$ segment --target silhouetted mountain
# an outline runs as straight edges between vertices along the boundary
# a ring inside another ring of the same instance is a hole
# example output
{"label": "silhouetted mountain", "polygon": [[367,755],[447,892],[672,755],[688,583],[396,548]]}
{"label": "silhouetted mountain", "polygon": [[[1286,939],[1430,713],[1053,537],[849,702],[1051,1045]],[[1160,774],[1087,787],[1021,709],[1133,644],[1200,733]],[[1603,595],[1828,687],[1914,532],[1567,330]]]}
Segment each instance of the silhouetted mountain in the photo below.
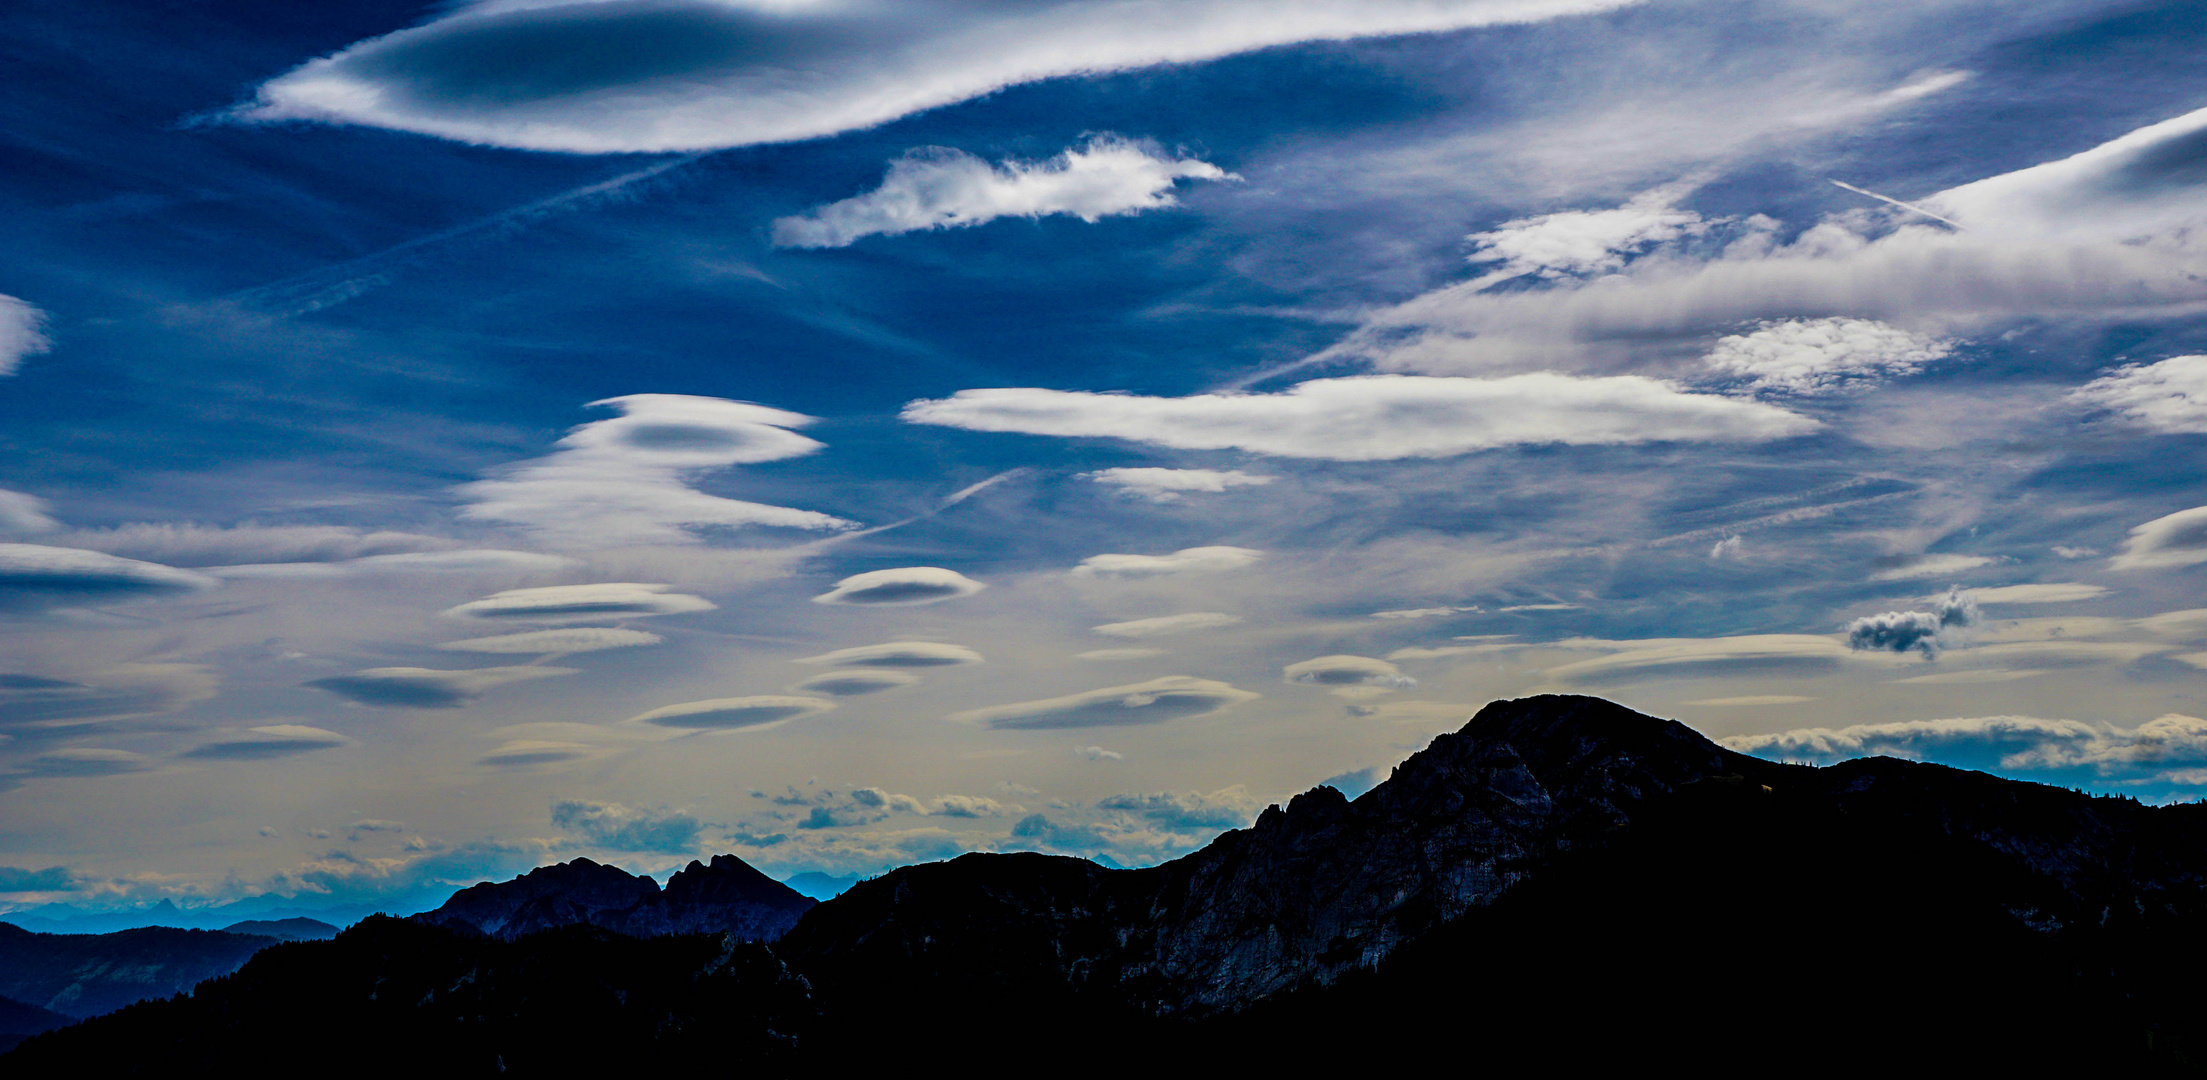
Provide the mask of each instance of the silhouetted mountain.
{"label": "silhouetted mountain", "polygon": [[335,936],[339,931],[339,927],[311,918],[290,918],[277,920],[245,920],[223,928],[225,932],[256,935],[286,940],[321,940]]}
{"label": "silhouetted mountain", "polygon": [[661,889],[654,880],[582,858],[536,869],[507,882],[479,884],[458,892],[442,907],[413,916],[415,921],[510,939],[562,926],[591,925],[634,936],[694,933],[732,933],[746,940],[772,940],[781,936],[815,901],[771,879],[731,855],[719,855],[708,865],[693,860]]}
{"label": "silhouetted mountain", "polygon": [[31,1035],[76,1023],[76,1018],[13,999],[0,996],[0,1053],[4,1053]]}
{"label": "silhouetted mountain", "polygon": [[164,997],[189,990],[201,981],[233,972],[255,952],[276,942],[276,938],[216,931],[151,927],[97,935],[38,934],[0,922],[0,995],[76,1018],[99,1015],[143,999]]}
{"label": "silhouetted mountain", "polygon": [[[1917,763],[1874,758],[1816,770],[1731,754],[1683,727],[1591,698],[1546,697],[1493,704],[1354,802],[1320,787],[1185,858],[1140,871],[1039,854],[976,855],[895,870],[814,907],[771,947],[698,934],[639,940],[578,926],[497,942],[540,912],[585,911],[604,923],[675,893],[675,882],[626,908],[584,905],[594,881],[617,899],[620,873],[590,863],[535,871],[582,888],[477,886],[446,907],[498,914],[454,931],[378,919],[325,942],[281,945],[187,999],[151,1003],[28,1041],[7,1064],[166,1068],[277,1046],[326,1046],[371,1029],[403,1048],[456,1031],[469,1048],[458,1071],[561,1071],[539,1040],[570,1029],[591,1045],[617,1029],[624,1052],[655,1066],[694,1062],[705,1025],[730,1048],[714,1065],[785,1072],[890,1067],[953,1039],[958,1060],[1083,1073],[1140,1069],[1379,1067],[1392,1060],[1640,1071],[1657,1064],[1802,1072],[1961,1070],[2194,1072],[2207,1054],[2207,805],[2155,807]],[[733,858],[684,871],[738,892],[754,884]]]}

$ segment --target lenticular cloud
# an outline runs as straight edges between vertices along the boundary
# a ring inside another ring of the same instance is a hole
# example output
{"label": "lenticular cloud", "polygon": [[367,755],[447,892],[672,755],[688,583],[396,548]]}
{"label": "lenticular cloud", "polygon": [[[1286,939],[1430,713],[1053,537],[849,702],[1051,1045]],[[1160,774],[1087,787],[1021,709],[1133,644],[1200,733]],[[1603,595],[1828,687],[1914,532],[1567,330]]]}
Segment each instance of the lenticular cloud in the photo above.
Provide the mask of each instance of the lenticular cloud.
{"label": "lenticular cloud", "polygon": [[1282,44],[1529,22],[1632,5],[1637,0],[1177,0],[921,0],[860,4],[792,0],[493,0],[318,58],[262,86],[243,117],[358,123],[490,145],[573,152],[648,152],[710,149],[817,137],[869,126],[1033,80],[1202,60]]}

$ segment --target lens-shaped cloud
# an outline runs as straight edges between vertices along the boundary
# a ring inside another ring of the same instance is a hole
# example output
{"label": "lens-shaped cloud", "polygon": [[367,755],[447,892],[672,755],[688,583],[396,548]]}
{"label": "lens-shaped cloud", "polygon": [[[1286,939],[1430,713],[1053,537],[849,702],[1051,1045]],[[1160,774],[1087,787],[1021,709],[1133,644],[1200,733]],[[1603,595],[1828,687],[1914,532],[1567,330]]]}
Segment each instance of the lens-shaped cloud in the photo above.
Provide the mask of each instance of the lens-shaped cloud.
{"label": "lens-shaped cloud", "polygon": [[948,569],[937,567],[903,567],[867,572],[844,578],[830,591],[813,598],[816,603],[835,605],[918,605],[969,596],[986,588],[985,584]]}
{"label": "lens-shaped cloud", "polygon": [[537,0],[472,4],[419,26],[362,42],[271,80],[243,116],[266,120],[306,119],[365,124],[491,145],[588,153],[705,149],[812,138],[869,126],[1038,79],[1198,61],[1281,44],[1525,22],[1622,6],[1632,0],[1185,0],[1164,8],[1138,0],[1026,0],[1018,3],[929,0],[891,4],[791,3],[778,0]]}
{"label": "lens-shaped cloud", "polygon": [[1260,560],[1264,554],[1261,550],[1232,546],[1207,546],[1179,550],[1168,555],[1104,554],[1087,557],[1071,572],[1077,577],[1146,577],[1178,574],[1219,572],[1247,567]]}
{"label": "lens-shaped cloud", "polygon": [[908,671],[891,669],[847,668],[808,677],[791,688],[802,693],[815,693],[841,697],[864,695],[916,684],[920,678]]}
{"label": "lens-shaped cloud", "polygon": [[2193,565],[2207,561],[2207,507],[2198,507],[2173,513],[2147,522],[2133,528],[2118,554],[2111,559],[2110,568],[2118,570],[2158,569]]}
{"label": "lens-shaped cloud", "polygon": [[1257,699],[1260,695],[1235,688],[1228,683],[1185,676],[1170,676],[1132,685],[1112,687],[1062,697],[997,706],[958,713],[951,720],[999,729],[1031,730],[1146,725],[1207,715],[1237,704]]}
{"label": "lens-shaped cloud", "polygon": [[1821,427],[1815,420],[1764,403],[1682,391],[1662,381],[1639,376],[1585,377],[1543,372],[1494,379],[1385,375],[1310,380],[1278,393],[1201,395],[1173,398],[1032,388],[966,389],[946,399],[911,401],[901,413],[906,421],[974,430],[1072,437],[1110,437],[1181,449],[1235,449],[1288,457],[1357,461],[1447,457],[1506,446],[1543,444],[1614,445],[1667,441],[1759,442],[1805,434]]}
{"label": "lens-shaped cloud", "polygon": [[1091,628],[1094,632],[1110,636],[1137,639],[1180,634],[1235,625],[1243,621],[1240,616],[1218,612],[1192,612],[1186,613],[1099,625]]}
{"label": "lens-shaped cloud", "polygon": [[817,697],[763,695],[700,701],[667,706],[630,718],[629,723],[702,731],[721,730],[760,730],[833,709],[835,702]]}
{"label": "lens-shaped cloud", "polygon": [[547,574],[577,568],[581,561],[569,557],[532,552],[498,549],[464,549],[458,550],[380,555],[340,561],[313,561],[226,565],[207,568],[210,574],[227,579],[328,579],[375,576],[435,574],[494,574],[498,575]]}
{"label": "lens-shaped cloud", "polygon": [[665,640],[659,635],[631,629],[604,627],[572,627],[468,639],[444,643],[437,647],[444,650],[517,655],[561,654],[655,645]]}
{"label": "lens-shaped cloud", "polygon": [[1177,503],[1189,494],[1224,492],[1233,488],[1270,485],[1276,477],[1234,470],[1184,469],[1140,467],[1121,467],[1082,473],[1081,477],[1115,488],[1122,494],[1158,503]]}
{"label": "lens-shaped cloud", "polygon": [[1755,674],[1809,674],[1836,670],[1851,656],[1847,646],[1834,638],[1814,635],[1774,634],[1697,639],[1657,639],[1603,643],[1619,649],[1613,654],[1547,669],[1551,677],[1578,682],[1620,681],[1648,677],[1698,677]]}
{"label": "lens-shaped cloud", "polygon": [[36,608],[66,604],[102,604],[189,594],[217,588],[221,581],[210,576],[163,565],[124,558],[89,550],[29,544],[0,544],[0,610]]}
{"label": "lens-shaped cloud", "polygon": [[1283,670],[1283,677],[1286,682],[1332,687],[1377,687],[1390,689],[1414,686],[1417,680],[1404,676],[1395,664],[1375,658],[1344,654],[1324,656],[1287,665]]}
{"label": "lens-shaped cloud", "polygon": [[51,751],[35,756],[23,764],[21,771],[25,775],[51,777],[85,777],[108,776],[145,770],[152,767],[152,761],[144,755],[124,750],[100,748],[70,748]]}
{"label": "lens-shaped cloud", "polygon": [[266,725],[248,729],[244,732],[223,736],[179,754],[180,758],[210,760],[260,760],[288,757],[304,753],[350,745],[353,741],[335,732],[303,725]]}
{"label": "lens-shaped cloud", "polygon": [[478,759],[476,764],[499,768],[521,768],[562,763],[593,756],[595,749],[585,744],[548,740],[519,739],[506,742]]}
{"label": "lens-shaped cloud", "polygon": [[457,708],[490,689],[516,682],[577,674],[577,669],[536,666],[511,666],[461,670],[442,670],[413,667],[376,668],[312,681],[308,684],[364,705],[391,708]]}
{"label": "lens-shaped cloud", "polygon": [[983,656],[973,649],[960,645],[919,641],[899,641],[868,646],[852,647],[801,659],[796,662],[843,666],[858,666],[882,668],[924,668],[985,662]]}
{"label": "lens-shaped cloud", "polygon": [[551,586],[508,590],[446,610],[443,615],[471,619],[552,622],[584,621],[614,617],[645,617],[712,610],[717,606],[699,597],[669,591],[671,586],[663,584],[612,582],[580,585]]}

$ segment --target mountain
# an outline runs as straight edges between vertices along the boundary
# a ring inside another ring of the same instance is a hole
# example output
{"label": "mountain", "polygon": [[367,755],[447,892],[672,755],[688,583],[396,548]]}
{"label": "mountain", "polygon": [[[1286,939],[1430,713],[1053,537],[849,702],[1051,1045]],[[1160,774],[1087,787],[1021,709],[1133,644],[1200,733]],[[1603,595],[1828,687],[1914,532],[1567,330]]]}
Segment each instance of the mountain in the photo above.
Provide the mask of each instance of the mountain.
{"label": "mountain", "polygon": [[[771,946],[724,934],[634,938],[607,929],[675,893],[581,861],[455,895],[447,921],[370,920],[327,942],[284,944],[185,999],[154,1002],[27,1041],[8,1065],[218,1063],[283,1046],[303,1053],[373,1029],[396,1063],[438,1037],[466,1044],[458,1071],[561,1072],[542,1040],[565,1035],[577,1055],[615,1034],[638,1062],[786,1072],[881,1068],[954,1047],[961,1063],[1093,1072],[1396,1067],[1390,1061],[1607,1071],[1660,1065],[1814,1073],[1943,1069],[2194,1074],[2207,1059],[2207,807],[2156,807],[1913,762],[1873,758],[1817,769],[1732,754],[1685,728],[1588,697],[1541,697],[1493,704],[1354,801],[1321,786],[1179,861],[1132,871],[1043,854],[980,854],[895,870],[811,908]],[[545,933],[519,934],[529,909],[595,912]],[[748,883],[730,856],[687,870]],[[619,896],[625,887],[645,896],[624,908],[573,898]]]}
{"label": "mountain", "polygon": [[0,1055],[32,1035],[76,1023],[76,1018],[5,997],[0,997]]}
{"label": "mountain", "polygon": [[75,1018],[96,1016],[144,999],[161,998],[191,990],[198,982],[233,972],[258,950],[277,942],[273,937],[217,931],[151,927],[94,935],[34,933],[8,923],[0,923],[0,996]]}
{"label": "mountain", "polygon": [[636,937],[694,933],[731,933],[748,941],[780,938],[816,901],[772,880],[732,855],[719,855],[706,864],[694,860],[671,876],[663,891],[654,880],[582,858],[536,869],[507,882],[479,884],[455,893],[442,907],[413,916],[414,921],[511,939],[562,926],[591,925]]}
{"label": "mountain", "polygon": [[248,920],[235,923],[223,928],[224,932],[270,937],[282,940],[320,940],[335,936],[339,931],[339,927],[311,918],[296,917],[276,920]]}

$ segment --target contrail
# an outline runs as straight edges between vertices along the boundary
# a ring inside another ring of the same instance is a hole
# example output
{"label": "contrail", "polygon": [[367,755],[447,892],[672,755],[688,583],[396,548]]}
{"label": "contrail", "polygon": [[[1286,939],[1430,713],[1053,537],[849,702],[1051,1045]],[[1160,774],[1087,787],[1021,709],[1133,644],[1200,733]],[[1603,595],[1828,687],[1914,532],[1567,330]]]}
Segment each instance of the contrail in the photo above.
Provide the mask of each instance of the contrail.
{"label": "contrail", "polygon": [[470,221],[357,258],[228,295],[222,301],[254,307],[287,300],[280,314],[295,315],[335,306],[389,282],[390,276],[383,269],[414,255],[478,233],[523,225],[579,203],[609,194],[691,164],[709,155],[703,152],[686,155]]}
{"label": "contrail", "polygon": [[1017,467],[994,475],[947,496],[930,509],[894,522],[811,541],[799,546],[803,550],[817,551],[853,540],[904,527],[939,515],[949,508],[998,483],[1024,475],[1032,471],[1030,467]]}
{"label": "contrail", "polygon": [[1835,179],[1827,178],[1831,183],[1841,188],[1941,222],[1959,231],[1966,231],[1964,226],[1957,222],[1914,205],[1850,184]]}

